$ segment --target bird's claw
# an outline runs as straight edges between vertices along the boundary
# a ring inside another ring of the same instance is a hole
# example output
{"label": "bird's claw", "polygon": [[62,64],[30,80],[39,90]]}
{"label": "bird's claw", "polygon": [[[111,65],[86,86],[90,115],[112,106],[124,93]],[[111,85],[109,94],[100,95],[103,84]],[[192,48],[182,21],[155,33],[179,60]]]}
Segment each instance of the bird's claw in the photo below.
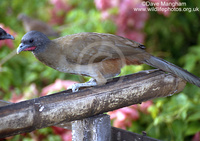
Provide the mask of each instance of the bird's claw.
{"label": "bird's claw", "polygon": [[79,88],[83,87],[87,87],[96,86],[97,84],[96,80],[95,80],[91,78],[88,82],[82,83],[77,83],[72,85],[67,88],[67,89],[71,89],[73,93],[74,92],[76,92],[80,89]]}
{"label": "bird's claw", "polygon": [[73,93],[74,92],[77,92],[79,90],[79,86],[75,84],[72,85],[67,88],[67,90],[71,89]]}

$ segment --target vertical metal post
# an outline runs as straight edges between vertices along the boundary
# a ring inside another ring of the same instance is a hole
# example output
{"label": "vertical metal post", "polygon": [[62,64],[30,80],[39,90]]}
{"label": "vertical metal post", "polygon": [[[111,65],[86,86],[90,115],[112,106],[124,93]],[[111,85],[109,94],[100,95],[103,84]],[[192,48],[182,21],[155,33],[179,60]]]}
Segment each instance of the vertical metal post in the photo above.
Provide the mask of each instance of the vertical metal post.
{"label": "vertical metal post", "polygon": [[110,119],[109,115],[104,114],[100,114],[100,115],[95,116],[80,120],[77,120],[72,122],[72,140],[75,141],[110,141],[111,139],[111,128]]}

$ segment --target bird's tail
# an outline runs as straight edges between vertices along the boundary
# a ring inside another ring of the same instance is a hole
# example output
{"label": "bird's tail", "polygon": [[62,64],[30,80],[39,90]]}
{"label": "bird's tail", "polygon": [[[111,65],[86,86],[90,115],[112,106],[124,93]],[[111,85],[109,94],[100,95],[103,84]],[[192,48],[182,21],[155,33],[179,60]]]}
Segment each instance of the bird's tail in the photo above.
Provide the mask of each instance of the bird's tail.
{"label": "bird's tail", "polygon": [[196,86],[200,87],[200,78],[181,68],[175,65],[160,58],[154,56],[150,56],[149,58],[143,61],[143,63],[144,63],[153,67],[160,69],[164,71],[169,72],[176,75],[192,84],[196,85]]}

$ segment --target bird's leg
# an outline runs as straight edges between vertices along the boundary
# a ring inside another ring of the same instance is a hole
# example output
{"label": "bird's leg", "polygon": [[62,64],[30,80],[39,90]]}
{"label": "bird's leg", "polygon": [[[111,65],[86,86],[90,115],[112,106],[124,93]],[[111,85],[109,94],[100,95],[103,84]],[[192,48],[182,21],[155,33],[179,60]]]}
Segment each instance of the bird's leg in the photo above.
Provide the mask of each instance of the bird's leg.
{"label": "bird's leg", "polygon": [[72,89],[72,92],[76,92],[80,89],[78,88],[85,87],[96,86],[97,84],[96,80],[92,78],[87,82],[83,83],[78,83],[74,84],[67,88],[68,89]]}
{"label": "bird's leg", "polygon": [[69,87],[68,88],[68,89],[72,89],[72,92],[76,92],[80,89],[78,88],[85,87],[89,87],[93,86],[102,85],[106,83],[107,81],[107,80],[102,74],[100,71],[95,71],[95,72],[92,76],[91,74],[92,78],[87,82],[83,83],[78,83],[74,84]]}

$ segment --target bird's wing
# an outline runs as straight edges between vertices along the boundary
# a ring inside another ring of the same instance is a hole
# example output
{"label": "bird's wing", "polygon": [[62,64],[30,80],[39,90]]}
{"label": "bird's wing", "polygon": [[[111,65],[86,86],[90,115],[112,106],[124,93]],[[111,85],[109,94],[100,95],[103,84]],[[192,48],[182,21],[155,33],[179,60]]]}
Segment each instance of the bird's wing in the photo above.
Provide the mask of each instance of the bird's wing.
{"label": "bird's wing", "polygon": [[55,41],[61,45],[62,49],[62,53],[64,53],[68,62],[80,64],[85,64],[96,63],[100,62],[104,60],[111,59],[119,58],[141,53],[144,52],[144,48],[146,48],[141,44],[136,42],[122,37],[110,34],[94,33],[78,33],[80,34],[75,34],[62,37],[54,40]]}

